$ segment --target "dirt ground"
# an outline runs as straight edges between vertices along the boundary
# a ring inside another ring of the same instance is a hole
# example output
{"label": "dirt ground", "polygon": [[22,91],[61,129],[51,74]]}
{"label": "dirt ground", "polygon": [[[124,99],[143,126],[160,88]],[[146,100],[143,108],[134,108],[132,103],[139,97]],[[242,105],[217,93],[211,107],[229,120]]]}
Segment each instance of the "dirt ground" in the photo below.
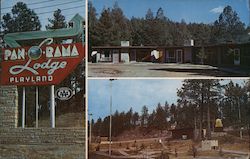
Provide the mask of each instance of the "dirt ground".
{"label": "dirt ground", "polygon": [[[248,146],[249,146],[247,142],[244,142],[235,144],[225,143],[221,145],[222,151],[218,150],[202,151],[200,147],[201,145],[190,140],[163,140],[160,144],[158,139],[152,138],[152,140],[148,139],[142,140],[137,140],[136,142],[120,141],[113,142],[112,147],[112,158],[142,158],[146,156],[151,159],[160,159],[161,153],[168,155],[170,159],[182,158],[189,159],[193,158],[193,154],[192,147],[195,146],[197,150],[196,157],[202,159],[206,158],[211,159],[225,159],[229,158],[246,159],[247,155],[249,152]],[[109,146],[107,142],[103,144],[99,145],[99,151],[95,151],[95,149],[98,144],[92,144],[89,148],[89,159],[100,159],[98,158],[108,159],[108,148]]]}
{"label": "dirt ground", "polygon": [[169,64],[163,63],[165,64],[151,63],[141,63],[137,62],[135,63],[122,64],[102,63],[89,63],[88,66],[88,71],[89,77],[239,77],[244,75],[223,71],[216,67],[211,66],[207,65],[182,64]]}

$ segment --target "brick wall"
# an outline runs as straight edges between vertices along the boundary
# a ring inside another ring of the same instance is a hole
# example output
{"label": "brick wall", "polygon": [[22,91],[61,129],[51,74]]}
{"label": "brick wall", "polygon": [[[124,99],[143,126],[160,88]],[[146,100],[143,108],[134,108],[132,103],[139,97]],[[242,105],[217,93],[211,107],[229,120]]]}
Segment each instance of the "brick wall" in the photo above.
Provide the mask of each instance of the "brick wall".
{"label": "brick wall", "polygon": [[83,128],[23,128],[1,128],[0,131],[0,144],[13,144],[28,145],[37,144],[35,145],[44,144],[65,144],[70,145],[70,144],[74,145],[79,144],[84,146],[85,144],[85,129]]}
{"label": "brick wall", "polygon": [[18,94],[16,86],[0,86],[0,144],[10,144],[29,145],[36,144],[34,145],[45,144],[53,144],[51,145],[64,144],[71,145],[71,144],[85,145],[85,128],[23,128],[17,127],[18,119]]}
{"label": "brick wall", "polygon": [[0,128],[5,127],[17,127],[18,121],[18,96],[17,87],[15,86],[0,86]]}

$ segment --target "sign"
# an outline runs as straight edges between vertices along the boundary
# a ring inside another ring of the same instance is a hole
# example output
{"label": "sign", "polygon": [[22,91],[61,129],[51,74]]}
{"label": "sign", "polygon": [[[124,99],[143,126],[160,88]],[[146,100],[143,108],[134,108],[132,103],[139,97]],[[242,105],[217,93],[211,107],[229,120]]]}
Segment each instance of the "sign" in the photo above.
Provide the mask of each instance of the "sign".
{"label": "sign", "polygon": [[129,47],[130,46],[129,41],[121,41],[121,46],[124,47]]}
{"label": "sign", "polygon": [[65,44],[55,45],[57,44],[41,46],[42,44],[51,39],[47,39],[38,46],[27,47],[4,49],[2,51],[2,62],[1,81],[0,81],[2,85],[53,85],[58,84],[68,76],[75,68],[81,61],[85,55],[85,51],[84,46],[80,43]]}
{"label": "sign", "polygon": [[73,92],[70,88],[66,87],[62,87],[56,90],[56,97],[60,100],[66,100],[70,99],[73,95]]}

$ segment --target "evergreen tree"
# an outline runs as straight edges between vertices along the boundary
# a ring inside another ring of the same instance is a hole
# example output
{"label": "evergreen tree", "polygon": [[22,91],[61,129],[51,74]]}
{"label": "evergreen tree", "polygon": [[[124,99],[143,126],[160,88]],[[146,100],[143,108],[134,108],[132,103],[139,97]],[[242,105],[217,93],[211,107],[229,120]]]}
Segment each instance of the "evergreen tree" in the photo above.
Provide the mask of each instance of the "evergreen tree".
{"label": "evergreen tree", "polygon": [[48,30],[49,29],[55,29],[66,28],[67,26],[67,24],[65,20],[65,16],[63,15],[62,14],[60,9],[57,9],[55,12],[54,10],[53,19],[51,19],[49,18],[48,20],[51,24],[46,25],[46,29]]}
{"label": "evergreen tree", "polygon": [[110,8],[104,9],[106,8],[104,8],[101,14],[95,29],[98,34],[98,38],[99,37],[96,42],[97,44],[108,45],[112,45],[112,44],[114,37],[112,29],[113,29],[113,22],[111,14]]}
{"label": "evergreen tree", "polygon": [[100,40],[100,34],[99,36],[96,28],[98,23],[98,22],[96,10],[93,6],[92,2],[90,1],[89,0],[88,7],[88,32],[89,30],[88,37],[88,47],[89,45],[88,50],[89,48],[88,54],[88,58],[90,62],[91,60],[91,50],[92,46],[94,46],[101,45]]}
{"label": "evergreen tree", "polygon": [[175,124],[173,123],[177,122],[177,113],[176,106],[173,102],[170,107],[170,111],[169,109],[170,113],[170,124]]}
{"label": "evergreen tree", "polygon": [[156,127],[157,129],[162,131],[163,130],[167,127],[167,117],[165,112],[163,108],[160,104],[161,103],[159,103],[156,109],[155,119],[155,123],[157,123]]}
{"label": "evergreen tree", "polygon": [[147,11],[146,16],[145,14],[145,19],[148,20],[153,20],[154,18],[154,16],[152,10],[149,8]]}
{"label": "evergreen tree", "polygon": [[124,127],[129,130],[131,127],[132,129],[132,121],[133,111],[132,106],[129,111],[125,114],[125,120]]}
{"label": "evergreen tree", "polygon": [[145,20],[141,18],[138,18],[132,17],[130,21],[131,29],[131,40],[133,45],[138,46],[145,45],[146,41],[145,39],[146,33],[144,29],[145,27]]}
{"label": "evergreen tree", "polygon": [[222,110],[223,108],[223,117],[225,118],[226,124],[235,125],[243,125],[247,123],[247,115],[246,115],[248,104],[247,93],[246,88],[245,88],[241,86],[238,83],[234,84],[231,80],[229,83],[224,86],[225,94],[224,104]]}
{"label": "evergreen tree", "polygon": [[112,45],[120,45],[120,42],[123,41],[129,41],[131,37],[130,32],[129,20],[125,17],[121,8],[119,7],[118,2],[115,2],[115,3],[112,10],[111,11],[112,25],[113,23],[112,30],[112,34],[113,36],[111,40],[112,41]]}
{"label": "evergreen tree", "polygon": [[154,31],[155,33],[152,38],[155,44],[151,44],[153,45],[164,46],[168,45],[166,46],[172,45],[173,41],[172,38],[173,38],[170,32],[170,23],[168,19],[164,14],[164,12],[162,8],[159,8],[156,15],[153,26],[154,27]]}
{"label": "evergreen tree", "polygon": [[142,112],[141,117],[141,125],[142,127],[146,127],[148,124],[148,119],[149,115],[147,106],[144,105],[142,108],[141,114]]}
{"label": "evergreen tree", "polygon": [[149,113],[148,120],[148,127],[147,128],[151,130],[157,129],[159,124],[160,123],[157,123],[156,119],[155,121],[156,117],[156,113],[154,109],[150,115]]}
{"label": "evergreen tree", "polygon": [[139,116],[138,112],[134,112],[134,115],[133,113],[132,119],[133,127],[136,127],[139,121]]}
{"label": "evergreen tree", "polygon": [[102,123],[102,119],[100,118],[98,118],[96,122],[96,124],[95,122],[92,129],[93,135],[97,136],[101,136]]}
{"label": "evergreen tree", "polygon": [[217,37],[212,37],[219,42],[231,41],[232,40],[236,41],[238,37],[239,36],[245,33],[244,23],[241,22],[236,11],[233,10],[231,6],[226,6],[223,11],[219,16],[218,20],[217,20],[214,22],[213,35]]}
{"label": "evergreen tree", "polygon": [[177,91],[177,94],[179,98],[178,102],[181,106],[183,103],[187,103],[190,105],[195,105],[197,106],[199,110],[200,132],[201,133],[203,122],[205,118],[204,118],[206,115],[207,127],[207,138],[210,139],[211,137],[211,108],[212,110],[211,105],[217,104],[219,102],[220,96],[221,91],[220,90],[221,87],[218,79],[203,79],[199,80],[193,79],[190,80],[185,80],[184,79],[182,88]]}
{"label": "evergreen tree", "polygon": [[4,33],[23,32],[28,31],[35,31],[40,30],[41,26],[41,24],[37,15],[33,10],[29,9],[25,3],[21,2],[17,2],[13,7],[11,11],[12,13],[13,14],[8,13],[3,16],[3,21],[2,26],[4,30]]}

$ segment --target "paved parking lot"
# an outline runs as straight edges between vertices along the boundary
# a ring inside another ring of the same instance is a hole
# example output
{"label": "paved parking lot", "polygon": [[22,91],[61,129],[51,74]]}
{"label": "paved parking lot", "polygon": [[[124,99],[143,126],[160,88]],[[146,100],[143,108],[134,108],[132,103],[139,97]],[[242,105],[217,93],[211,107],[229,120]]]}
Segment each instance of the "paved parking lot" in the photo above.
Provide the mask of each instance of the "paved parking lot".
{"label": "paved parking lot", "polygon": [[177,63],[171,64],[167,63],[169,64],[163,63],[165,64],[153,63],[141,63],[138,62],[134,63],[123,64],[101,63],[89,63],[88,66],[88,71],[89,77],[240,77],[244,76],[244,75],[231,72],[227,71],[223,71],[219,68],[207,65],[182,64],[175,64]]}

